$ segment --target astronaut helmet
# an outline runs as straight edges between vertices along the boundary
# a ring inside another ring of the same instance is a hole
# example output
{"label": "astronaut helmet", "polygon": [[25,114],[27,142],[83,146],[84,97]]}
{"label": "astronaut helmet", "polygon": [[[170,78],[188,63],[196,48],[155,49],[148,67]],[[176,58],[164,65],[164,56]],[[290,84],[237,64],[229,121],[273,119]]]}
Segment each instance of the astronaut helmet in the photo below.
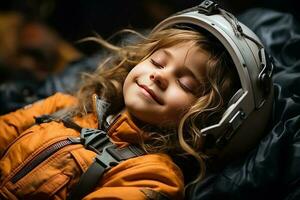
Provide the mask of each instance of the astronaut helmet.
{"label": "astronaut helmet", "polygon": [[238,157],[252,148],[261,139],[265,132],[269,119],[272,108],[273,90],[272,79],[273,65],[270,58],[265,51],[264,47],[259,38],[250,29],[240,22],[229,12],[221,8],[217,3],[210,0],[205,0],[199,5],[179,12],[167,18],[154,27],[152,33],[161,30],[178,26],[195,27],[207,31],[215,37],[225,48],[231,57],[240,80],[240,88],[231,98],[224,113],[218,123],[210,125],[201,129],[201,133],[203,137],[209,137],[213,143],[211,146],[212,152],[217,152],[218,160],[222,162]]}

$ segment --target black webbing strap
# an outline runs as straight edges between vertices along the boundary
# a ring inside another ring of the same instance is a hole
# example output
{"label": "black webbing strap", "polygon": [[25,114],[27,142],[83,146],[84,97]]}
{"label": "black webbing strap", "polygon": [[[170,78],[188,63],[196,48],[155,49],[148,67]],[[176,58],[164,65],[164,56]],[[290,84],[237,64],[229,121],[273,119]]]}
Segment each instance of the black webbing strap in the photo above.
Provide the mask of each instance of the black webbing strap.
{"label": "black webbing strap", "polygon": [[[83,128],[77,124],[70,118],[64,118],[58,120],[63,122],[64,126],[74,129],[80,133],[80,141],[87,149],[91,149],[97,153],[95,160],[82,175],[78,183],[71,191],[67,199],[70,200],[77,200],[81,199],[95,189],[102,176],[104,172],[112,167],[118,165],[122,161],[135,157],[140,156],[146,153],[138,147],[134,145],[130,145],[123,148],[119,148],[111,142],[105,131],[97,129],[89,128]],[[54,116],[48,115],[43,115],[36,118],[36,123],[47,123],[53,121],[57,121]]]}
{"label": "black webbing strap", "polygon": [[118,148],[113,144],[109,142],[110,144],[104,147],[102,154],[97,154],[95,161],[91,164],[87,170],[81,177],[78,184],[73,189],[68,196],[68,200],[79,200],[91,192],[96,188],[97,184],[102,176],[104,172],[112,167],[118,165],[122,161],[145,154],[141,149],[133,145],[128,146],[123,148]]}
{"label": "black webbing strap", "polygon": [[47,123],[51,122],[52,121],[62,121],[65,127],[74,129],[75,130],[79,132],[81,132],[82,127],[77,124],[72,120],[71,119],[66,117],[62,119],[57,119],[51,115],[41,115],[37,117],[35,117],[35,120],[36,124]]}

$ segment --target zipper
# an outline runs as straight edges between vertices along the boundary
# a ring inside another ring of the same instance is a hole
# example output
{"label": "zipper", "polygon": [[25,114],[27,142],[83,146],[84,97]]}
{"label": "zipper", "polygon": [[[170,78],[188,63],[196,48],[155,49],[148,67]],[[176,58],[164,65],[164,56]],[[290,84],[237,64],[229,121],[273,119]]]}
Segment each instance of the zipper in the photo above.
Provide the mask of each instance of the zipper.
{"label": "zipper", "polygon": [[33,159],[27,163],[11,178],[11,182],[15,184],[17,182],[22,178],[25,176],[41,163],[53,154],[64,147],[68,145],[73,144],[80,143],[78,139],[78,142],[72,138],[69,138],[62,140],[55,143],[49,146],[41,152]]}

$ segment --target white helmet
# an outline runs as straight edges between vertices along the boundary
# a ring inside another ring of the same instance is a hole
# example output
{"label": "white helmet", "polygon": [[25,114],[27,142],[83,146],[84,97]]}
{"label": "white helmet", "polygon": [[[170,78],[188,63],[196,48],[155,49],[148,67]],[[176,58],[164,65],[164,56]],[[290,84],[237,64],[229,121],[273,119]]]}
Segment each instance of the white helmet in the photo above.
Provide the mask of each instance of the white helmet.
{"label": "white helmet", "polygon": [[213,138],[213,152],[217,151],[218,158],[216,159],[225,162],[243,154],[255,145],[262,136],[265,131],[272,108],[273,90],[272,79],[273,65],[266,53],[264,48],[258,37],[247,27],[241,23],[230,13],[219,7],[215,2],[208,0],[204,0],[200,5],[183,11],[171,16],[160,23],[151,31],[154,32],[181,24],[195,26],[206,30],[216,37],[228,51],[236,67],[240,79],[241,87],[233,96],[229,102],[228,106],[221,119],[218,123],[201,129],[203,136]]}

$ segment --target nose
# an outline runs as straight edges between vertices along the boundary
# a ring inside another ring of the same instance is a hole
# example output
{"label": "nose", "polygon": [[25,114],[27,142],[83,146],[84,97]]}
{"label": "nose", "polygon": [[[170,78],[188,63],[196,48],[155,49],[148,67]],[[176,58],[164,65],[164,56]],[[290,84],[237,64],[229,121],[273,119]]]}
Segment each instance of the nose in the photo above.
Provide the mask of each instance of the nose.
{"label": "nose", "polygon": [[168,84],[169,84],[167,79],[165,75],[161,72],[155,71],[157,72],[153,72],[150,76],[150,80],[152,80],[157,86],[163,90],[166,90],[168,86]]}

